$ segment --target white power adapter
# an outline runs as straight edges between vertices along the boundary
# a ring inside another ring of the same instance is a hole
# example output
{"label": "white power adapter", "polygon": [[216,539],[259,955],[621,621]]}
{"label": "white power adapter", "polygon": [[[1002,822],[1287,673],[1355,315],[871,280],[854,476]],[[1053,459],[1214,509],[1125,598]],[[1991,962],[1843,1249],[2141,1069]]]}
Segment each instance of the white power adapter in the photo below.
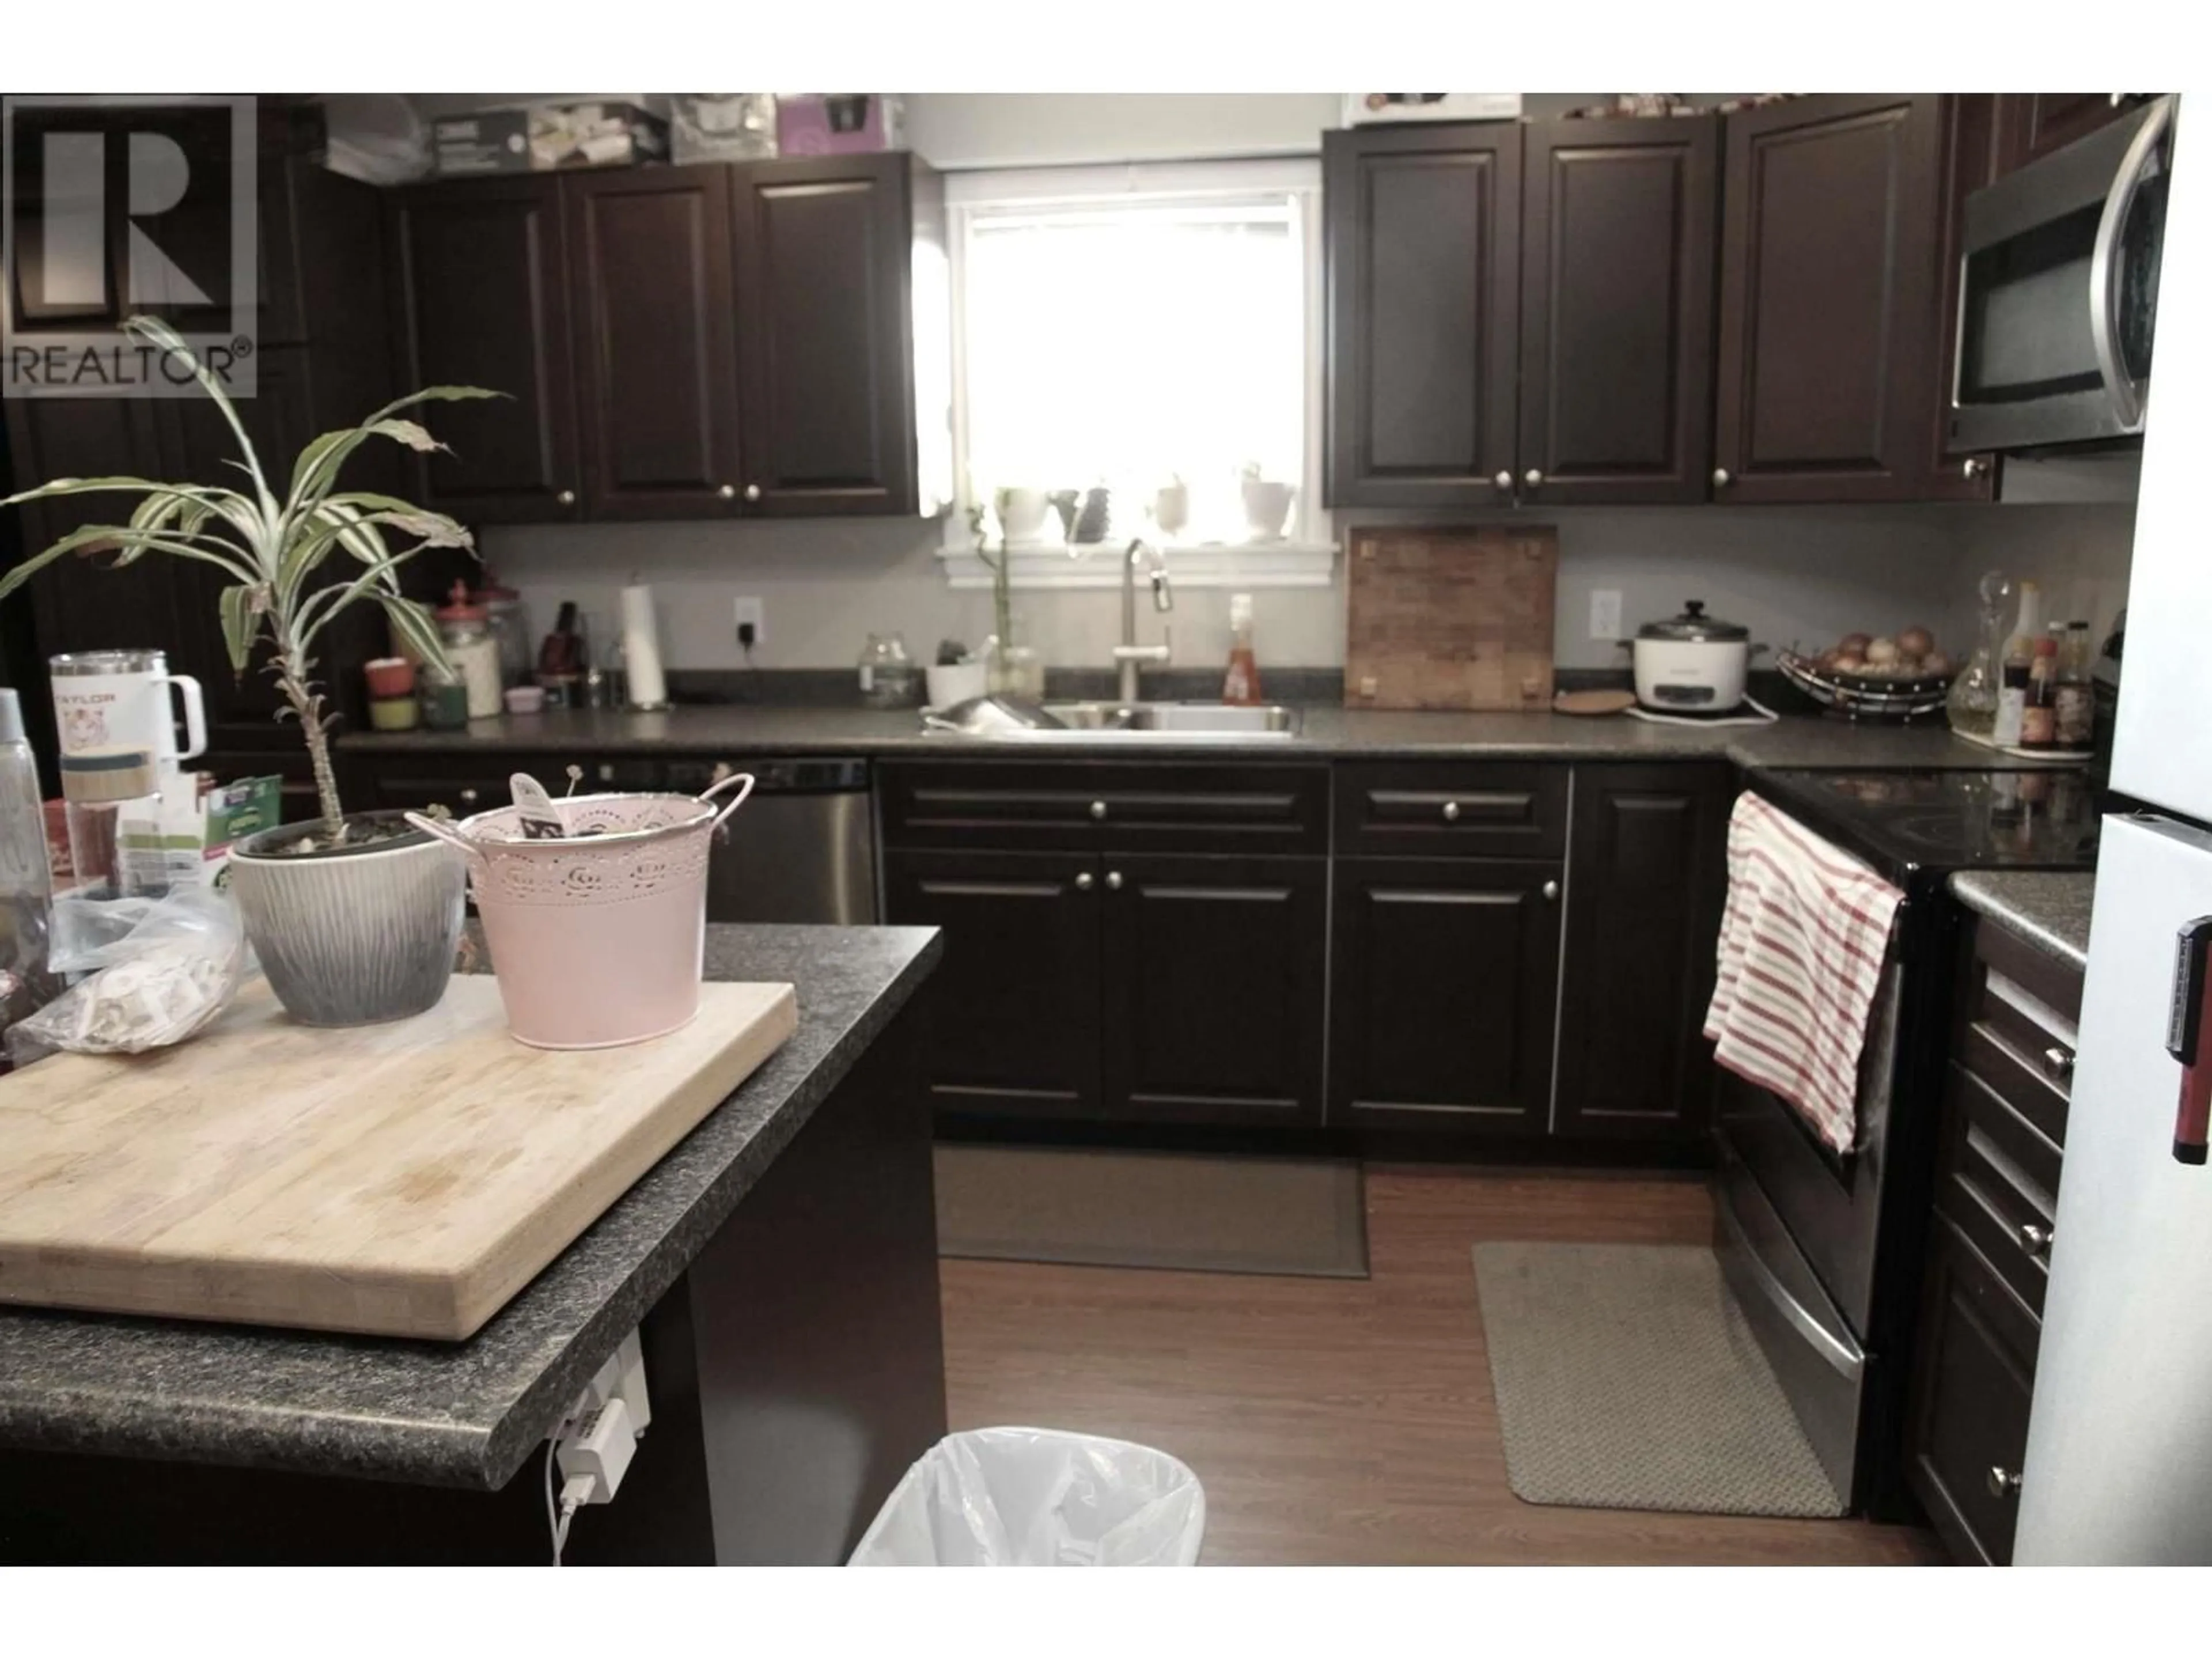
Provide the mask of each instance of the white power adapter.
{"label": "white power adapter", "polygon": [[636,1437],[626,1402],[618,1396],[599,1407],[580,1426],[575,1434],[560,1442],[557,1455],[563,1482],[563,1498],[574,1492],[582,1504],[602,1504],[611,1502],[635,1454]]}

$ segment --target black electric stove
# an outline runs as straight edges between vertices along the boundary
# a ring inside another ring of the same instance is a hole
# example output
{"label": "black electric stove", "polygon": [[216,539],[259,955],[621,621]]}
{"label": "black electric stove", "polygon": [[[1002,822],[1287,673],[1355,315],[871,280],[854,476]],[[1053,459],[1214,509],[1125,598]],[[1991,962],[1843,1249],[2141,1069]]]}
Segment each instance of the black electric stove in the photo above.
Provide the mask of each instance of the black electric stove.
{"label": "black electric stove", "polygon": [[1818,1141],[1795,1109],[1764,1089],[1725,1070],[1716,1073],[1717,1243],[1723,1268],[1813,1446],[1847,1504],[1887,1520],[1912,1513],[1903,1478],[1905,1389],[1918,1306],[1963,909],[1947,890],[1949,873],[1971,868],[2081,869],[2094,864],[2100,804],[2084,772],[2043,770],[1780,770],[1756,773],[1748,787],[1830,842],[1863,859],[1905,894],[1893,933],[1861,1075],[1858,1143],[1839,1156]]}
{"label": "black electric stove", "polygon": [[1750,787],[1829,840],[1855,854],[1911,895],[1954,871],[1984,868],[2065,870],[2093,867],[2100,826],[2098,797],[2084,771],[2047,769],[1830,771],[1784,769],[1759,773]]}

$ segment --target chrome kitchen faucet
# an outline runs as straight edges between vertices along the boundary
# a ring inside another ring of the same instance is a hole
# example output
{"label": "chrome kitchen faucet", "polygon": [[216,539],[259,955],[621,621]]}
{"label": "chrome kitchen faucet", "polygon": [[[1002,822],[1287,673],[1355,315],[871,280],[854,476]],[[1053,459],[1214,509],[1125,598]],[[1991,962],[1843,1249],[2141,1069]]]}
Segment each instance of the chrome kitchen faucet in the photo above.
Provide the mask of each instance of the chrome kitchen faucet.
{"label": "chrome kitchen faucet", "polygon": [[1135,575],[1139,565],[1149,557],[1153,609],[1163,615],[1173,610],[1172,592],[1165,558],[1161,551],[1139,538],[1128,544],[1122,559],[1121,589],[1121,641],[1111,653],[1119,672],[1118,700],[1126,705],[1139,701],[1140,665],[1148,662],[1165,665],[1171,661],[1171,629],[1164,623],[1160,644],[1139,647],[1135,641]]}

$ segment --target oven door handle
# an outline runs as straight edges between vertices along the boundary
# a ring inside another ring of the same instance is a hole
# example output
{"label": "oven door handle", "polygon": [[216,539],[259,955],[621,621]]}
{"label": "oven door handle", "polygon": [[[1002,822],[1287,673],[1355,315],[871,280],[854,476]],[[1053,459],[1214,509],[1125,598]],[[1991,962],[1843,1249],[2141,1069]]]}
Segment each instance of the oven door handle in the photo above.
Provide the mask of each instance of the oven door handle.
{"label": "oven door handle", "polygon": [[1755,1281],[1773,1307],[1823,1359],[1845,1380],[1856,1383],[1863,1373],[1864,1356],[1857,1348],[1839,1340],[1796,1297],[1761,1256],[1730,1206],[1723,1200],[1716,1206],[1731,1242],[1751,1270]]}
{"label": "oven door handle", "polygon": [[2107,194],[2094,243],[2089,278],[2092,341],[2100,379],[2115,416],[2124,432],[2139,429],[2143,417],[2143,386],[2129,374],[2119,348],[2122,263],[2119,245],[2129,216],[2172,119],[2172,99],[2171,94],[2154,103],[2129,146]]}

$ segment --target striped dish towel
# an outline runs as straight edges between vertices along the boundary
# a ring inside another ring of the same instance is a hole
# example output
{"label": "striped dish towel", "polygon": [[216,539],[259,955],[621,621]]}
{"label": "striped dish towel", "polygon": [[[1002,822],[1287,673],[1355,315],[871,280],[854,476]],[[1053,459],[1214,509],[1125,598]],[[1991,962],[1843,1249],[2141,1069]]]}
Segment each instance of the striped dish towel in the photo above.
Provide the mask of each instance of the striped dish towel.
{"label": "striped dish towel", "polygon": [[1893,923],[1904,894],[1858,860],[1832,846],[1747,790],[1735,803],[1728,840],[1729,886],[1721,932],[1716,987],[1704,1029],[1722,1066],[1770,1090],[1797,1109],[1824,1141],[1840,1154],[1856,1145],[1858,1066]]}

